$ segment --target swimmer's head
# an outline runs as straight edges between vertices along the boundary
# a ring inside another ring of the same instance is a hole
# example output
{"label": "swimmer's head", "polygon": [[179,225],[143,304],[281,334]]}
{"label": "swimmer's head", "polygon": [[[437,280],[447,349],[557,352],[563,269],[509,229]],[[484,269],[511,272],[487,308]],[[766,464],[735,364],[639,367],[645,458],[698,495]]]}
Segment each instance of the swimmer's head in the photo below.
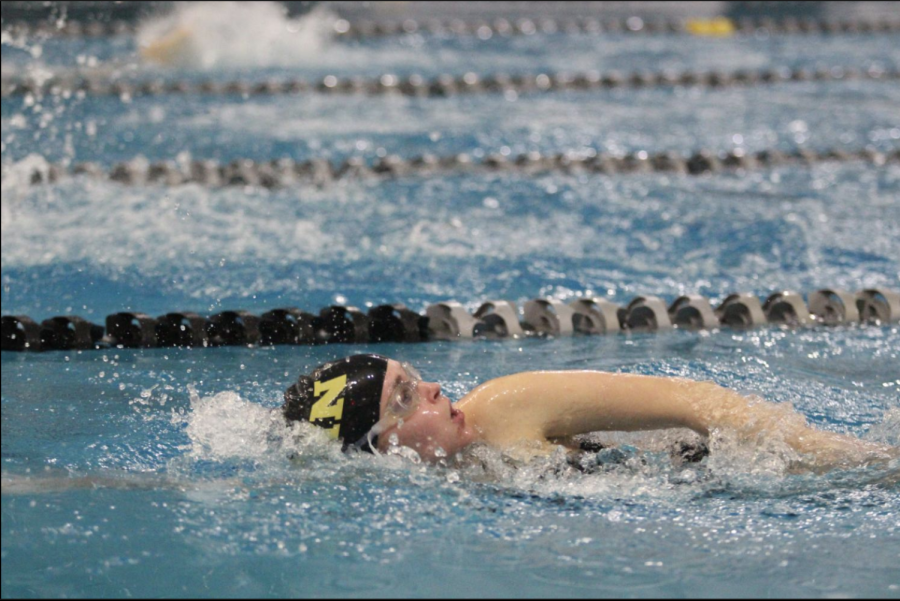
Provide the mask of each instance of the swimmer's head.
{"label": "swimmer's head", "polygon": [[284,415],[289,420],[304,420],[324,428],[332,438],[341,440],[343,448],[356,447],[368,451],[376,449],[384,451],[392,444],[412,448],[425,460],[434,461],[440,457],[453,455],[475,439],[465,424],[465,414],[453,408],[449,399],[443,395],[439,384],[423,381],[413,366],[376,355],[356,355],[317,367],[309,376],[303,376],[285,392]]}
{"label": "swimmer's head", "polygon": [[346,447],[362,439],[380,419],[380,407],[383,385],[388,367],[388,359],[377,354],[352,356],[319,366],[311,374],[300,377],[297,382],[285,391],[283,413],[288,420],[304,420],[325,429],[331,438],[341,440]]}

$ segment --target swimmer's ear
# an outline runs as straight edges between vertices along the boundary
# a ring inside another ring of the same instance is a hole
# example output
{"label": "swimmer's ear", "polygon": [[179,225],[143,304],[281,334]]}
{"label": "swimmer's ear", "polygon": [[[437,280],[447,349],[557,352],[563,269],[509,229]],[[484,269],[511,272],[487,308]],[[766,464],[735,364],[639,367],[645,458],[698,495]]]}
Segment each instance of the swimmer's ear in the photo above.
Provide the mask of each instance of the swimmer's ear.
{"label": "swimmer's ear", "polygon": [[313,387],[314,383],[312,379],[305,375],[299,377],[298,381],[287,389],[284,394],[284,403],[282,407],[282,411],[285,418],[289,421],[299,421],[308,419],[313,398]]}

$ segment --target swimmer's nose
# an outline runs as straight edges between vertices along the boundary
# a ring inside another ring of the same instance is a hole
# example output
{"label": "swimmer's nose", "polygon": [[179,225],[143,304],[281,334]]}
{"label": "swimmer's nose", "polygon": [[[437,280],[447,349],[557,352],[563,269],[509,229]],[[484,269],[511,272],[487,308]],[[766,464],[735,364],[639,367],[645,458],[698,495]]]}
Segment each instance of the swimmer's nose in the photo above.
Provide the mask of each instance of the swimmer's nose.
{"label": "swimmer's nose", "polygon": [[441,389],[440,384],[433,382],[420,382],[419,389],[423,397],[424,398],[432,402],[436,402],[440,400],[441,394]]}

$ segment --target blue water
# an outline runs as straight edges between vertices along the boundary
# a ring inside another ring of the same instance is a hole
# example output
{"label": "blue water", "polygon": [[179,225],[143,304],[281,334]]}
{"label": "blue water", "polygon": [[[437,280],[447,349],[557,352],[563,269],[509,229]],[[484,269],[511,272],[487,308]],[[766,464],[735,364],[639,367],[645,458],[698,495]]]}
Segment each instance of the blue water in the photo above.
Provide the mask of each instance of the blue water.
{"label": "blue water", "polygon": [[[893,325],[791,331],[778,329],[416,345],[130,350],[2,355],[2,597],[173,596],[722,596],[900,597],[900,465],[812,475],[789,474],[787,452],[777,444],[743,447],[724,437],[712,440],[712,455],[699,465],[676,467],[663,449],[688,433],[606,434],[629,458],[590,475],[573,472],[559,455],[519,468],[482,449],[466,468],[425,467],[406,457],[345,457],[313,430],[286,431],[271,411],[299,372],[338,356],[372,350],[414,363],[455,400],[483,380],[528,369],[596,369],[703,379],[794,407],[820,428],[900,445],[900,327]],[[244,309],[256,312],[290,304],[312,311],[335,302],[365,306],[400,301],[419,311],[432,302],[456,298],[472,310],[483,300],[596,295],[625,303],[637,294],[703,293],[716,302],[732,291],[813,290],[823,286],[900,288],[900,166],[828,164],[713,176],[454,174],[281,190],[130,187],[78,178],[36,189],[21,184],[16,174],[44,160],[111,164],[141,154],[149,158],[325,157],[578,150],[663,150],[861,147],[895,148],[900,142],[898,82],[827,82],[725,90],[649,90],[425,99],[340,97],[71,99],[32,105],[15,97],[2,102],[2,312],[42,318],[70,312],[101,322],[109,312]],[[38,60],[4,43],[3,69],[72,69],[79,53],[135,76],[216,78],[350,74],[528,71],[547,69],[765,68],[770,66],[898,64],[897,36],[702,39],[673,36],[554,36],[474,41],[423,36],[327,46],[289,62],[170,71],[138,64],[133,40],[47,40]]]}

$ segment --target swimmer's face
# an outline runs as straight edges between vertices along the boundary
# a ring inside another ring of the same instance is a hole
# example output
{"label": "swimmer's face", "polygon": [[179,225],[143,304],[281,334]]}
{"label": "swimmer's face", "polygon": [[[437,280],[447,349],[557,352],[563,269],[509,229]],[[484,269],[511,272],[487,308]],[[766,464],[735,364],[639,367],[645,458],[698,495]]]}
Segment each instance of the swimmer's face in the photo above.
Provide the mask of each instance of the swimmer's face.
{"label": "swimmer's face", "polygon": [[[387,419],[391,425],[379,435],[378,444],[379,450],[386,451],[395,436],[397,444],[414,449],[423,460],[434,462],[443,456],[450,457],[472,442],[474,438],[472,432],[466,425],[464,412],[453,408],[449,399],[442,394],[440,385],[434,382],[416,381],[411,399],[401,399],[401,394],[410,393],[410,384],[416,379],[397,361],[389,360],[381,398],[381,419]],[[397,417],[397,408],[391,405],[399,402],[403,404],[411,400],[413,408],[401,417]]]}

